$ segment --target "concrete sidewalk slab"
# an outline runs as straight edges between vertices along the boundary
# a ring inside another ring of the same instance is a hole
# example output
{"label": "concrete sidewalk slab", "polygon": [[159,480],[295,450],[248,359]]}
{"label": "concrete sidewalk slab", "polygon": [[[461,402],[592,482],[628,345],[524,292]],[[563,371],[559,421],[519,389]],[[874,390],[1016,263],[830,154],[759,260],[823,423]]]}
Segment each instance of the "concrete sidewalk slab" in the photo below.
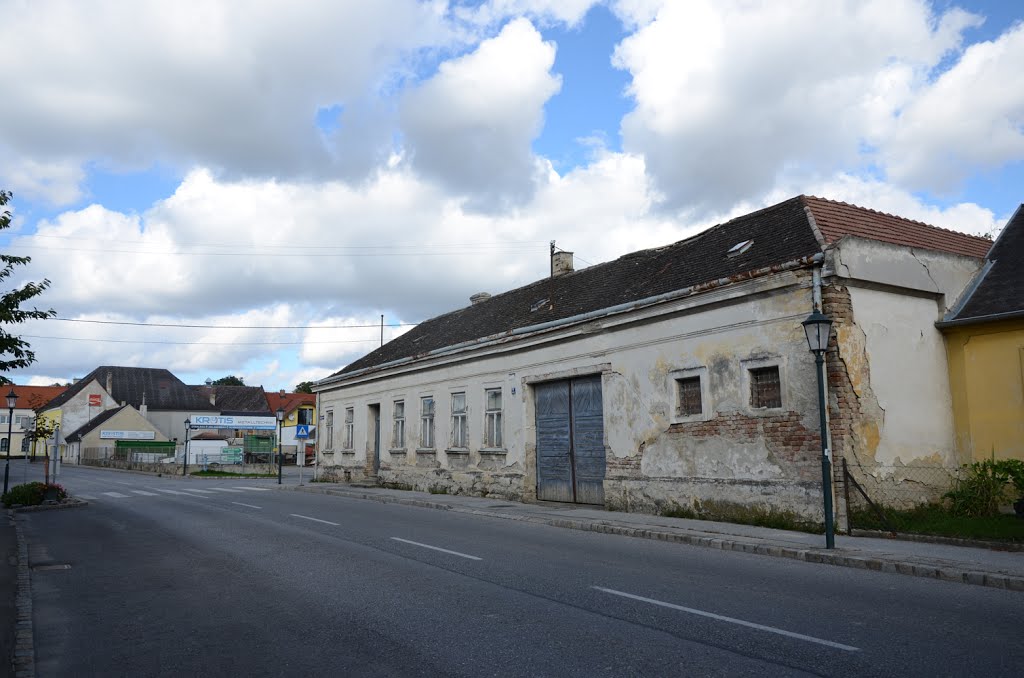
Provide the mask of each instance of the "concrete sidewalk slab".
{"label": "concrete sidewalk slab", "polygon": [[283,488],[293,490],[457,512],[503,519],[527,521],[558,527],[649,539],[848,567],[937,579],[1024,592],[1024,553],[944,544],[837,535],[835,549],[825,550],[823,535],[709,521],[672,518],[642,514],[611,512],[594,507],[566,504],[526,504],[498,499],[451,495],[434,495],[420,492],[360,487],[324,483]]}

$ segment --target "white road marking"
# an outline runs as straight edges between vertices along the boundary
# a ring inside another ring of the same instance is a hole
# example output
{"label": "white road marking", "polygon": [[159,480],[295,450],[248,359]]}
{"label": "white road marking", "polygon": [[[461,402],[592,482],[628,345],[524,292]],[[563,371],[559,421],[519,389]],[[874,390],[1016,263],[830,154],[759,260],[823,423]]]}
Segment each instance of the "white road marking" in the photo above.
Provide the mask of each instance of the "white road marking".
{"label": "white road marking", "polygon": [[818,644],[846,651],[855,652],[860,651],[860,648],[850,646],[818,638],[734,618],[699,610],[619,591],[593,585],[594,589],[610,594],[656,605],[704,617],[735,624],[746,627]]}
{"label": "white road marking", "polygon": [[142,490],[131,490],[133,493],[145,496],[159,496],[155,493]]}
{"label": "white road marking", "polygon": [[210,490],[200,489],[189,489],[188,492],[192,492],[206,494],[212,494],[214,493]]}
{"label": "white road marking", "polygon": [[112,497],[117,498],[129,498],[129,495],[122,494],[118,492],[102,492],[103,495]]}
{"label": "white road marking", "polygon": [[290,514],[291,516],[300,518],[321,523],[328,524],[334,526],[339,526],[339,524],[337,523],[310,517],[297,514]]}
{"label": "white road marking", "polygon": [[241,493],[241,490],[226,488],[215,487],[211,489],[221,492],[236,493]]}
{"label": "white road marking", "polygon": [[421,543],[396,537],[391,537],[391,539],[397,541],[437,551],[461,557],[468,559],[480,561],[482,558],[442,548]]}
{"label": "white road marking", "polygon": [[90,500],[95,501],[96,497],[91,495],[87,495],[82,494],[78,495],[73,495],[80,499],[86,500]]}
{"label": "white road marking", "polygon": [[184,492],[180,492],[176,490],[160,489],[158,489],[158,491],[163,493],[177,495],[182,495],[186,494]]}
{"label": "white road marking", "polygon": [[206,500],[212,500],[212,497],[206,496],[199,494],[194,494],[190,491],[183,491],[182,494],[196,498],[200,498]]}
{"label": "white road marking", "polygon": [[257,487],[247,486],[239,486],[235,489],[245,490],[260,491],[272,491],[272,488]]}
{"label": "white road marking", "polygon": [[250,508],[257,509],[261,509],[262,507],[244,503],[238,502],[230,502],[233,504],[244,506]]}
{"label": "white road marking", "polygon": [[134,485],[134,483],[121,481],[112,480],[109,482],[117,483],[115,484],[130,485]]}

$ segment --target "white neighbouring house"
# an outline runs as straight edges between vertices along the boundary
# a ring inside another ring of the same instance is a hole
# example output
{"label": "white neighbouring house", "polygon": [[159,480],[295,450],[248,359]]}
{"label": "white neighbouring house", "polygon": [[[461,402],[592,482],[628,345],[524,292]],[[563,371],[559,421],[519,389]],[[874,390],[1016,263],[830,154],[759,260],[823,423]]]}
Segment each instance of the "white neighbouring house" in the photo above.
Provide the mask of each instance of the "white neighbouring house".
{"label": "white neighbouring house", "polygon": [[956,465],[944,340],[934,324],[951,308],[982,263],[990,241],[850,205],[807,196],[799,196],[663,247],[633,253],[613,261],[574,272],[571,252],[553,252],[550,277],[500,295],[474,294],[471,305],[427,321],[316,384],[322,426],[318,453],[323,475],[340,479],[374,478],[383,485],[529,501],[550,500],[597,504],[625,511],[662,512],[693,510],[720,516],[746,510],[782,510],[811,521],[822,521],[821,445],[815,369],[801,323],[817,305],[835,322],[826,362],[830,435],[838,514],[843,514],[840,463],[847,458],[860,469],[881,469],[908,463]]}

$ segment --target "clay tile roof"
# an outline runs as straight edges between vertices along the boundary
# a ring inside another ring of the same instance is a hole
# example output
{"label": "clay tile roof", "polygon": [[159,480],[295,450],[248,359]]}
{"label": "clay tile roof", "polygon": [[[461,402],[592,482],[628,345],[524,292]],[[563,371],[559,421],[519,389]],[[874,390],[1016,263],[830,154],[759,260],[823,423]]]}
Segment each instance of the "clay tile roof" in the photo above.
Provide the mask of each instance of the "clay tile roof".
{"label": "clay tile roof", "polygon": [[[68,386],[22,386],[14,385],[12,387],[18,396],[16,403],[18,409],[31,409],[35,410],[44,406],[69,388]],[[0,387],[5,396],[8,390]]]}
{"label": "clay tile roof", "polygon": [[833,243],[845,236],[855,236],[895,244],[980,258],[984,258],[992,244],[990,239],[936,227],[916,221],[841,202],[810,196],[802,196],[803,202],[810,210],[818,227],[827,243]]}
{"label": "clay tile roof", "polygon": [[294,393],[289,393],[281,394],[277,392],[268,392],[266,395],[266,401],[271,412],[276,412],[279,406],[287,413],[303,405],[315,406],[316,402],[316,394]]}

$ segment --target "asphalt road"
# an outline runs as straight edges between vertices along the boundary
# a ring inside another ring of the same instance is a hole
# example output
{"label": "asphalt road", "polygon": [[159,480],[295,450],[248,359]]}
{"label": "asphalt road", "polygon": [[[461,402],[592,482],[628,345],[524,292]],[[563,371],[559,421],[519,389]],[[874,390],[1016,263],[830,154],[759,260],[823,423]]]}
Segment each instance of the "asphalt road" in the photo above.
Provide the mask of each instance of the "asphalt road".
{"label": "asphalt road", "polygon": [[61,481],[76,494],[91,497],[88,508],[19,515],[31,544],[37,665],[39,676],[346,676],[586,676],[767,675],[1018,676],[1024,666],[1024,598],[1019,593],[460,514],[290,491],[261,480],[198,481],[65,467]]}

